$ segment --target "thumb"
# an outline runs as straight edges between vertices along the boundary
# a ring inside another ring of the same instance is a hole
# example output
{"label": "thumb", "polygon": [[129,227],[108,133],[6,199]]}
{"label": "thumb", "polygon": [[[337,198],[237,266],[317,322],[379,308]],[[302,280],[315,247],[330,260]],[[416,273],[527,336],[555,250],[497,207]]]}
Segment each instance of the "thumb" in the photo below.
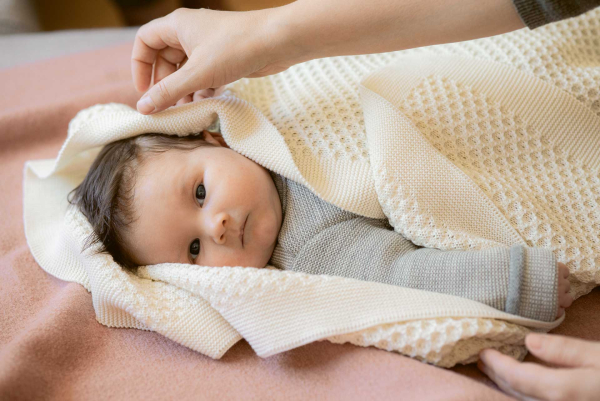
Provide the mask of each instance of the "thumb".
{"label": "thumb", "polygon": [[164,78],[157,83],[148,90],[137,103],[137,110],[143,114],[152,114],[163,110],[175,104],[178,100],[195,91],[199,85],[194,85],[195,79],[190,79],[193,75],[189,68],[183,67]]}
{"label": "thumb", "polygon": [[558,335],[546,335],[535,333],[531,333],[526,336],[525,342],[528,349],[537,357],[549,363],[565,367],[591,367],[600,366],[600,343],[571,338]]}

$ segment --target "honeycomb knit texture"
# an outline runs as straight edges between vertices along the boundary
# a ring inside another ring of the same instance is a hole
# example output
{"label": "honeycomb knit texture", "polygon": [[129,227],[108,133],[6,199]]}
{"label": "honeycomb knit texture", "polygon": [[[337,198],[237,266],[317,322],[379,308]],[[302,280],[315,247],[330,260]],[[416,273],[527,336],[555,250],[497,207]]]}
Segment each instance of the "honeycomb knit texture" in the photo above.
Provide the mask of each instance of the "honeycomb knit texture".
{"label": "honeycomb knit texture", "polygon": [[27,162],[25,167],[24,220],[28,245],[41,267],[58,278],[82,284],[91,293],[98,321],[108,326],[152,330],[208,356],[219,358],[243,336],[262,358],[319,340],[379,347],[443,366],[472,362],[481,348],[492,347],[518,357],[524,356],[523,339],[529,330],[549,330],[563,320],[547,323],[513,316],[476,302],[452,296],[351,279],[275,270],[234,267],[217,268],[171,264],[142,267],[136,275],[120,269],[108,255],[93,255],[93,249],[80,253],[91,227],[81,213],[67,205],[66,194],[82,180],[101,146],[112,141],[148,132],[187,135],[208,127],[218,115],[224,138],[231,148],[273,171],[305,186],[322,199],[361,216],[387,218],[394,229],[418,245],[442,249],[477,249],[518,244],[552,249],[558,260],[568,264],[576,298],[600,283],[600,91],[600,9],[579,17],[543,27],[479,40],[390,53],[312,60],[270,77],[239,80],[222,96],[172,108],[152,116],[143,116],[124,104],[97,105],[82,111],[70,122],[68,136],[56,159]]}

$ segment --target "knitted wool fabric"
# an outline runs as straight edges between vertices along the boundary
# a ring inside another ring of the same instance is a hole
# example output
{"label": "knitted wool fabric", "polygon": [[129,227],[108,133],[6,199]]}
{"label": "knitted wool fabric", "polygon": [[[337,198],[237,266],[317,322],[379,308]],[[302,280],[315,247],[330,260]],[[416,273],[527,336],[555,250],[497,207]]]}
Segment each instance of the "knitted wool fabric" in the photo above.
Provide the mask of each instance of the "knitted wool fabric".
{"label": "knitted wool fabric", "polygon": [[219,115],[223,136],[232,148],[269,169],[305,185],[318,196],[348,211],[371,217],[387,217],[394,228],[419,245],[448,249],[470,249],[518,243],[552,248],[572,272],[575,296],[581,295],[600,282],[600,206],[600,92],[600,50],[597,37],[600,30],[600,9],[585,15],[532,31],[524,30],[488,39],[392,53],[314,60],[269,77],[235,82],[223,96],[177,107],[146,117],[123,105],[100,105],[81,111],[71,122],[67,139],[56,160],[28,162],[25,173],[24,196],[25,225],[28,244],[42,268],[61,279],[78,282],[91,291],[98,321],[109,326],[150,329],[216,359],[243,336],[263,358],[317,340],[348,342],[400,352],[442,366],[472,362],[481,348],[494,347],[514,356],[524,356],[523,339],[529,328],[549,330],[562,320],[550,324],[520,318],[462,298],[330,276],[316,276],[276,270],[233,267],[218,268],[166,264],[140,268],[137,276],[120,269],[109,256],[79,252],[91,228],[79,211],[67,208],[66,194],[82,180],[102,144],[151,131],[183,136],[206,127]]}

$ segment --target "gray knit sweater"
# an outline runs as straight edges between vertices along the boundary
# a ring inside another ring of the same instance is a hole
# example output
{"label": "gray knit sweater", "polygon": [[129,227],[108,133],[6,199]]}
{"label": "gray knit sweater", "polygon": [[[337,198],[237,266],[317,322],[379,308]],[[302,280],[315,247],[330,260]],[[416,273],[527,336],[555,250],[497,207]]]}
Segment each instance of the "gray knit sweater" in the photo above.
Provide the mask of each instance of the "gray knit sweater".
{"label": "gray knit sweater", "polygon": [[282,203],[283,220],[277,243],[269,263],[277,268],[313,274],[323,274],[377,282],[465,297],[513,314],[544,321],[554,321],[557,309],[557,270],[555,258],[551,250],[518,246],[472,251],[444,251],[419,247],[394,231],[386,220],[370,219],[343,210],[320,199],[303,186],[271,172]]}
{"label": "gray knit sweater", "polygon": [[596,7],[600,6],[600,0],[512,0],[521,19],[528,28],[533,29],[549,23],[580,15]]}

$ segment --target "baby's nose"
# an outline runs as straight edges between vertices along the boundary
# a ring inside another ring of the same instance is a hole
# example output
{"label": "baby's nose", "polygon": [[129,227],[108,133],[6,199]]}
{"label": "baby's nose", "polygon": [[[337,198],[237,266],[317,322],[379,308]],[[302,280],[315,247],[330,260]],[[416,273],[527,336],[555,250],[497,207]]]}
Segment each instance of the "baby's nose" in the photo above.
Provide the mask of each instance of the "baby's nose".
{"label": "baby's nose", "polygon": [[226,241],[226,233],[229,227],[230,217],[226,212],[221,212],[214,215],[211,220],[210,235],[215,243],[220,244],[224,244]]}

